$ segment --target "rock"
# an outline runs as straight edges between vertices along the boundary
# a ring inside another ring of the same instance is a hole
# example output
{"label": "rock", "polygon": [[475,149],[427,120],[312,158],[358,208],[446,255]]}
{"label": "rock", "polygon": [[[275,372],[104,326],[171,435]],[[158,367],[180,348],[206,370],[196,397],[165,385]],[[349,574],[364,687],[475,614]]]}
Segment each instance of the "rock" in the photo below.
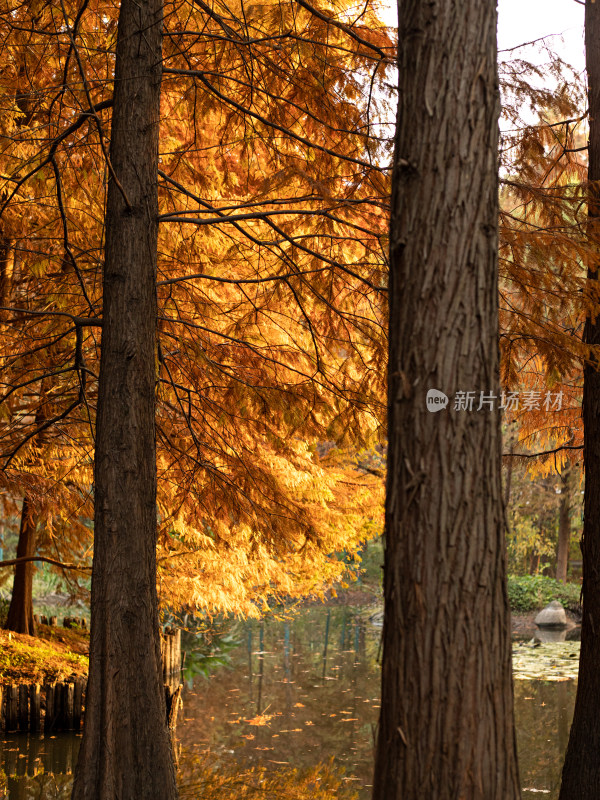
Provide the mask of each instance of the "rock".
{"label": "rock", "polygon": [[535,624],[541,628],[548,628],[561,629],[567,627],[567,620],[565,610],[559,601],[553,601],[538,613],[535,619]]}

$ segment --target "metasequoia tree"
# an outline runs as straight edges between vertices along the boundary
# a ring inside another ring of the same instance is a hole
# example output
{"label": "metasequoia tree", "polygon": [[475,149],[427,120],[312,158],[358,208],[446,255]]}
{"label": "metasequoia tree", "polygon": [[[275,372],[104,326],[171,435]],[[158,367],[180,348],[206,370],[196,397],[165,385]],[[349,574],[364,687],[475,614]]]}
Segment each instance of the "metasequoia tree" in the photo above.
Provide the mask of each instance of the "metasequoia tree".
{"label": "metasequoia tree", "polygon": [[103,293],[103,325],[98,393],[94,470],[94,552],[92,578],[90,666],[86,700],[86,721],[73,790],[73,799],[95,798],[176,797],[174,769],[167,726],[160,653],[158,605],[156,587],[156,546],[157,536],[155,423],[156,339],[156,275],[158,220],[158,161],[163,9],[162,0],[153,0],[141,6],[133,0],[122,0],[119,13],[109,160],[111,175],[108,185]]}
{"label": "metasequoia tree", "polygon": [[[25,32],[50,51],[40,92],[29,75],[44,123],[36,143],[13,131],[5,140],[6,172],[2,210],[21,269],[28,273],[19,296],[4,310],[28,334],[12,356],[2,457],[8,475],[40,430],[26,386],[55,376],[56,411],[42,424],[75,438],[83,451],[95,445],[95,539],[88,716],[74,796],[172,796],[173,780],[158,669],[158,626],[155,581],[156,513],[154,431],[160,444],[161,546],[206,573],[204,551],[237,549],[254,568],[248,570],[251,589],[267,597],[288,558],[293,572],[311,569],[344,539],[338,478],[328,479],[315,458],[319,442],[369,444],[380,425],[385,274],[382,239],[385,142],[373,133],[374,80],[387,64],[386,37],[346,22],[307,4],[275,4],[269,9],[213,9],[185,4],[167,9],[169,49],[160,57],[159,6],[138,11],[125,1],[118,24],[116,77],[112,96],[114,14],[100,5],[8,9],[4,16],[7,39]],[[157,152],[161,72],[173,83],[163,82],[163,153]],[[40,14],[55,23],[51,37],[39,33]],[[189,224],[204,232],[188,238],[180,232]],[[24,227],[19,205],[33,209]],[[240,73],[221,80],[229,63]],[[109,183],[105,216],[102,179]],[[217,54],[210,80],[208,54]],[[328,512],[337,504],[338,516],[329,523]]]}
{"label": "metasequoia tree", "polygon": [[[597,308],[597,301],[586,285],[584,268],[590,245],[584,233],[586,163],[582,85],[572,69],[546,49],[548,61],[543,68],[533,66],[513,52],[511,60],[501,63],[504,128],[501,140],[500,244],[499,259],[500,285],[501,383],[505,394],[505,420],[515,432],[506,461],[521,460],[538,486],[554,485],[550,475],[577,474],[582,445],[581,407],[582,365],[590,349],[582,340],[582,319]],[[519,529],[508,532],[517,549],[533,551],[550,553],[550,543],[537,533],[530,507],[520,514]],[[568,503],[562,502],[556,572],[561,579],[566,579],[569,531]],[[529,79],[550,73],[557,82],[554,89],[537,89]],[[524,107],[536,111],[535,123],[520,118]],[[571,484],[565,482],[562,498],[565,502]],[[511,467],[509,462],[507,472],[509,483]]]}
{"label": "metasequoia tree", "polygon": [[404,0],[398,4],[399,91],[390,234],[390,324],[388,408],[388,467],[386,498],[382,698],[373,791],[374,800],[410,800],[424,797],[505,800],[519,796],[511,687],[509,611],[505,583],[505,543],[500,473],[501,441],[499,410],[459,412],[450,407],[433,414],[427,409],[426,397],[429,387],[453,395],[458,390],[498,395],[497,148],[499,103],[496,64],[496,18],[494,2],[466,2],[459,5]]}
{"label": "metasequoia tree", "polygon": [[[191,599],[196,606],[253,609],[253,598],[310,590],[339,574],[342,565],[330,555],[338,548],[358,549],[362,525],[354,524],[377,490],[374,480],[317,455],[318,441],[370,445],[379,430],[384,333],[385,259],[385,141],[378,134],[377,97],[366,78],[384,79],[390,43],[369,8],[362,24],[351,26],[315,9],[288,3],[215,11],[183,3],[168,7],[163,79],[159,200],[161,231],[159,240],[157,382],[161,584],[164,599]],[[5,476],[26,459],[36,407],[26,388],[35,377],[52,376],[55,405],[48,421],[76,446],[62,474],[89,458],[96,401],[102,298],[99,280],[103,239],[103,182],[112,172],[105,153],[110,116],[114,13],[100,2],[79,9],[20,6],[3,16],[10,52],[43,53],[43,68],[26,70],[29,95],[34,98],[40,135],[33,144],[20,128],[4,138],[7,180],[3,216],[12,241],[13,275],[22,276],[7,313],[17,333],[6,352],[7,422],[2,432]],[[30,220],[18,211],[23,205],[31,210]]]}
{"label": "metasequoia tree", "polygon": [[[600,747],[600,726],[598,722],[598,708],[600,701],[600,679],[597,668],[600,652],[600,434],[598,428],[600,417],[600,376],[598,355],[600,343],[600,321],[596,310],[588,312],[585,320],[584,339],[591,351],[584,367],[583,388],[583,409],[584,513],[581,545],[583,562],[583,608],[579,673],[574,714],[562,776],[560,800],[582,800],[597,793],[600,782],[600,766],[595,755]],[[585,39],[589,118],[587,203],[588,218],[586,231],[591,246],[587,262],[587,280],[590,295],[598,300],[598,252],[600,213],[599,185],[600,177],[600,11],[595,3],[587,2],[585,8]]]}

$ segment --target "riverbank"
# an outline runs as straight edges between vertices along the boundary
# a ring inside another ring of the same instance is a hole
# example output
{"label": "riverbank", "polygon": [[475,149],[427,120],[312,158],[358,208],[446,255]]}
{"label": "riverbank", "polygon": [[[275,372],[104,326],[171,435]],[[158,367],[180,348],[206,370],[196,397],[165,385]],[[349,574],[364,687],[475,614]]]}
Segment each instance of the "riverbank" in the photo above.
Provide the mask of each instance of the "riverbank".
{"label": "riverbank", "polygon": [[[76,680],[88,676],[89,630],[81,628],[67,628],[37,624],[37,637],[13,633],[0,629],[0,684],[41,684]],[[324,599],[308,598],[300,603],[302,607],[323,605],[331,607],[346,606],[373,610],[373,614],[382,616],[383,606],[380,587],[366,582],[361,584],[354,583],[346,588],[337,587],[328,591]],[[538,630],[534,620],[540,609],[529,611],[513,611],[511,615],[512,637],[521,640],[533,638]],[[577,616],[567,610],[569,629],[575,628],[579,622]]]}

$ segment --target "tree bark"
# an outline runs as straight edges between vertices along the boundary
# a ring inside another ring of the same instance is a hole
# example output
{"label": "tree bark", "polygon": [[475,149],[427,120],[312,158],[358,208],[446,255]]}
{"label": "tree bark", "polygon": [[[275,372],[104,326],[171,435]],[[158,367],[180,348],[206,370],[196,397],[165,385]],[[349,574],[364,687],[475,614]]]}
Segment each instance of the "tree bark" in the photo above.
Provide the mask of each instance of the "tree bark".
{"label": "tree bark", "polygon": [[[13,584],[12,595],[6,622],[5,629],[19,633],[35,636],[35,625],[33,615],[33,592],[32,587],[33,581],[34,565],[32,561],[16,563]],[[17,558],[34,556],[36,544],[36,527],[29,501],[27,494],[23,500],[21,515],[19,537],[17,545]]]}
{"label": "tree bark", "polygon": [[110,150],[111,170],[107,202],[102,337],[95,453],[95,485],[94,552],[92,576],[90,665],[84,733],[73,791],[73,800],[138,800],[143,797],[170,800],[177,796],[162,681],[156,577],[156,538],[155,369],[157,234],[158,137],[162,46],[162,0],[121,0],[117,37],[114,100]]}
{"label": "tree bark", "polygon": [[[497,146],[499,105],[496,65],[496,16],[494,0],[465,0],[459,4],[434,0],[399,0],[399,99],[392,192],[390,243],[390,324],[388,398],[388,464],[386,498],[382,696],[373,793],[374,800],[511,800],[520,797],[513,720],[509,610],[506,587],[506,562],[501,475],[501,434],[498,401],[477,411],[481,393],[499,395],[497,280]],[[447,408],[431,414],[425,403],[429,388],[443,391],[450,399]],[[454,411],[455,392],[475,391],[473,411]]]}
{"label": "tree bark", "polygon": [[[598,357],[595,353],[584,366],[583,393],[584,468],[585,472],[583,529],[581,542],[583,569],[582,603],[583,609],[578,685],[574,713],[562,777],[559,800],[588,800],[599,795],[600,791],[600,672],[598,668],[600,661],[600,377]],[[588,231],[591,244],[597,254],[600,240],[600,97],[600,4],[588,1],[585,8],[585,42],[588,85],[589,129],[588,154]],[[587,316],[584,330],[584,342],[597,348],[600,344],[600,320],[597,314]],[[589,264],[588,277],[591,293],[596,296],[598,291],[598,255]]]}
{"label": "tree bark", "polygon": [[556,575],[556,580],[567,583],[568,560],[571,537],[571,520],[570,516],[571,504],[571,467],[567,464],[562,471],[560,476],[561,484],[561,496],[559,510],[559,524],[557,554]]}

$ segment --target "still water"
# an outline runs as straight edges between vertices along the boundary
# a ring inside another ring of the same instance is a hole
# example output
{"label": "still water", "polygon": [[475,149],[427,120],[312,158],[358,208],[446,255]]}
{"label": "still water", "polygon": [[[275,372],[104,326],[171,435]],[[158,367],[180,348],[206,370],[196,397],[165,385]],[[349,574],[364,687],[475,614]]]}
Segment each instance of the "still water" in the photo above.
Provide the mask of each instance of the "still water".
{"label": "still water", "polygon": [[[370,796],[374,745],[379,706],[379,650],[381,629],[372,610],[320,606],[305,609],[289,618],[221,625],[214,630],[210,646],[192,636],[187,637],[186,687],[177,730],[181,798],[236,800],[240,798],[279,800],[367,800]],[[516,721],[523,797],[557,799],[561,767],[575,700],[575,681],[515,681]],[[44,738],[5,734],[0,743],[0,786],[9,800],[60,800],[68,798],[80,737],[67,735]]]}

